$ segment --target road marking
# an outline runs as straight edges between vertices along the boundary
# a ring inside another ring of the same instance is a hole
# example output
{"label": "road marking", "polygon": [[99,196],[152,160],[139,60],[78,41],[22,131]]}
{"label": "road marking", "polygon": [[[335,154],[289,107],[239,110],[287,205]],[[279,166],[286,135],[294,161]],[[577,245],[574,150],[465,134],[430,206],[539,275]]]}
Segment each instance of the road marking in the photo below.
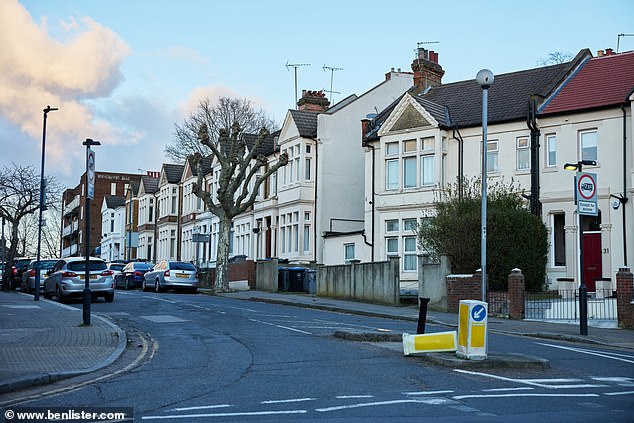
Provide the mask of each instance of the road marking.
{"label": "road marking", "polygon": [[564,389],[605,387],[608,385],[586,384],[558,385],[551,385],[543,382],[558,383],[580,381],[579,379],[515,379],[479,372],[467,371],[469,370],[454,369],[455,372],[480,376],[516,383],[550,389]]}
{"label": "road marking", "polygon": [[214,417],[227,417],[250,416],[278,415],[293,414],[303,414],[307,413],[307,410],[284,410],[282,411],[273,411],[251,412],[222,413],[204,414],[175,415],[155,416],[144,416],[140,418],[143,420],[158,420],[181,419],[203,418]]}
{"label": "road marking", "polygon": [[461,395],[452,397],[452,399],[459,400],[465,399],[482,398],[496,398],[519,397],[583,397],[598,397],[600,394],[551,394],[529,393],[522,394],[491,394],[469,395]]}
{"label": "road marking", "polygon": [[226,404],[222,404],[218,405],[200,406],[189,407],[179,408],[175,408],[168,411],[188,411],[197,410],[210,409],[225,408],[232,407],[232,405]]}
{"label": "road marking", "polygon": [[448,393],[452,393],[455,391],[451,390],[442,390],[440,391],[430,391],[410,392],[405,392],[401,395],[414,396],[431,395],[435,395]]}
{"label": "road marking", "polygon": [[295,399],[277,400],[269,400],[260,402],[260,404],[271,404],[286,403],[303,402],[310,401],[314,401],[317,399],[315,398],[299,398]]}
{"label": "road marking", "polygon": [[616,392],[608,393],[604,393],[604,395],[612,396],[623,395],[630,395],[634,394],[634,391],[625,391],[621,392]]}
{"label": "road marking", "polygon": [[530,387],[519,387],[515,388],[503,388],[485,389],[481,390],[484,392],[492,392],[509,391],[513,391],[530,390],[534,390],[534,388]]}
{"label": "road marking", "polygon": [[293,328],[285,326],[275,324],[268,322],[261,321],[254,319],[249,319],[250,321],[268,325],[273,326],[279,328],[288,330],[305,334],[312,335],[312,333]]}
{"label": "road marking", "polygon": [[[579,353],[597,356],[610,359],[621,361],[629,363],[634,364],[634,357],[626,355],[605,352],[601,353],[595,352],[595,351],[578,348],[561,346],[543,343],[537,343],[537,344],[550,347],[562,349]],[[633,358],[631,359],[621,358],[620,357]]]}
{"label": "road marking", "polygon": [[339,395],[341,396],[336,396],[337,399],[355,399],[372,398],[375,396],[371,395]]}
{"label": "road marking", "polygon": [[319,408],[315,411],[322,412],[326,412],[365,407],[378,406],[398,404],[409,403],[419,403],[424,401],[419,400],[408,399],[404,400],[396,400],[375,402],[367,403],[363,403],[347,405],[331,407],[323,408]]}

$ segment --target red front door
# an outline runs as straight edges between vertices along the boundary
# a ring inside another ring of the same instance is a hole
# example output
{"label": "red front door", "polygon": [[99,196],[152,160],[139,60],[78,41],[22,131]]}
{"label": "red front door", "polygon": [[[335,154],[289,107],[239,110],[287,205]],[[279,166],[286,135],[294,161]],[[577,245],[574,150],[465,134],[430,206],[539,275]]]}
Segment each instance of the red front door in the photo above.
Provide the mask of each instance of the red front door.
{"label": "red front door", "polygon": [[602,277],[601,246],[601,233],[584,233],[583,236],[584,241],[583,250],[584,256],[583,263],[584,281],[588,292],[595,292],[595,279],[598,279]]}

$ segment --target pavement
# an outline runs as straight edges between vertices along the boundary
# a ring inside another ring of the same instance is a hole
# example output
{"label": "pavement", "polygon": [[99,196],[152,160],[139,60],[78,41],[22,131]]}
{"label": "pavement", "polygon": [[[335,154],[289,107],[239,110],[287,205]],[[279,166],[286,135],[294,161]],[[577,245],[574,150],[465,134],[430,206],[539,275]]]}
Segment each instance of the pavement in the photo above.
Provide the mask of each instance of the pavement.
{"label": "pavement", "polygon": [[[35,303],[33,296],[14,291],[10,292],[0,291],[0,394],[95,371],[108,366],[118,359],[125,349],[127,341],[125,331],[103,316],[92,313],[90,326],[83,326],[81,310],[41,298]],[[579,335],[579,325],[529,321],[521,321],[490,317],[488,321],[489,332],[527,336],[623,348],[634,350],[634,330],[589,326],[587,335]],[[412,322],[412,334],[416,331],[419,314],[418,306],[390,306],[319,297],[300,293],[276,293],[261,291],[239,291],[220,295],[229,298],[248,301],[256,301],[403,320]],[[426,354],[424,359],[434,364],[456,367],[464,366],[509,367],[547,367],[547,360],[516,354],[498,354],[494,351],[488,351],[486,360],[481,361],[457,359],[453,353]],[[349,340],[371,342],[398,351],[403,349],[397,334],[335,333],[338,337]],[[441,325],[451,330],[457,328],[458,314],[428,310],[426,324]]]}

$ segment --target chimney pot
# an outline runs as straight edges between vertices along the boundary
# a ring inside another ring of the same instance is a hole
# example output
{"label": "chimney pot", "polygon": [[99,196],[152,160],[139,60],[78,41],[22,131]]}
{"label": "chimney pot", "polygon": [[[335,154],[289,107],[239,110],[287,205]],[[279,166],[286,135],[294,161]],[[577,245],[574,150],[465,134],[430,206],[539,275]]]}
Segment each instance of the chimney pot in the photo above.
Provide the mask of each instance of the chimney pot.
{"label": "chimney pot", "polygon": [[604,55],[604,50],[598,50],[597,55],[599,57],[605,56]]}
{"label": "chimney pot", "polygon": [[613,54],[613,49],[611,48],[607,48],[605,51],[608,56]]}

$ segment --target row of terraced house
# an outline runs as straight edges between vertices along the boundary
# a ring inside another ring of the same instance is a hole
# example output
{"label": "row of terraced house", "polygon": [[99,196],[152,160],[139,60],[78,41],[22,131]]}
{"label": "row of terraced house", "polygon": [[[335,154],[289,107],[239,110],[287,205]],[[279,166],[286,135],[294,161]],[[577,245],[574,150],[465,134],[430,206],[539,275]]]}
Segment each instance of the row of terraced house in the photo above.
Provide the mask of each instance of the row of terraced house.
{"label": "row of terraced house", "polygon": [[[482,123],[482,93],[475,79],[445,84],[437,53],[419,47],[409,72],[390,70],[382,82],[359,96],[354,94],[331,106],[322,91],[304,91],[296,109],[288,110],[280,130],[272,134],[261,148],[273,164],[280,153],[287,153],[290,161],[262,187],[253,209],[233,220],[230,255],[255,260],[276,257],[298,263],[341,264],[352,261],[377,262],[399,255],[401,283],[417,281],[419,252],[413,227],[423,219],[433,215],[437,193],[462,176],[472,178],[481,175]],[[594,55],[584,49],[568,62],[498,75],[489,90],[488,136],[486,148],[489,180],[518,180],[532,212],[541,216],[549,233],[548,286],[556,288],[557,278],[578,279],[583,270],[590,291],[597,279],[613,281],[618,268],[634,261],[634,200],[633,142],[634,52],[615,53],[609,48]],[[162,165],[161,170],[144,175],[97,172],[96,204],[100,206],[99,218],[92,221],[91,252],[107,260],[128,259],[176,259],[195,262],[204,267],[215,265],[218,221],[192,192],[197,176],[190,162]],[[84,176],[77,187],[64,192],[61,255],[82,254]],[[597,174],[599,216],[585,218],[581,229],[574,199],[574,173],[564,170],[563,163],[596,160],[596,166],[585,166],[583,170]],[[219,166],[209,159],[203,166],[206,188],[215,193]],[[581,234],[584,241],[584,263],[579,263],[578,245]]]}

